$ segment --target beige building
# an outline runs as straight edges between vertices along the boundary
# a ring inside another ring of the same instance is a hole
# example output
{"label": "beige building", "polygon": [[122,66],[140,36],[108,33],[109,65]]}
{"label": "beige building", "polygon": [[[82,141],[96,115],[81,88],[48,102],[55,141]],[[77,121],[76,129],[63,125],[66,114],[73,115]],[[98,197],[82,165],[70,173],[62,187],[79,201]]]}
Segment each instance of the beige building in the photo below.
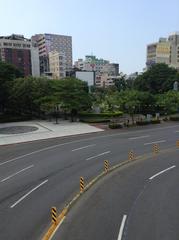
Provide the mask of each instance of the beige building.
{"label": "beige building", "polygon": [[147,67],[149,67],[153,64],[158,63],[167,63],[165,64],[170,65],[170,43],[167,41],[168,40],[163,38],[158,41],[160,42],[149,44],[147,47]]}
{"label": "beige building", "polygon": [[160,38],[158,42],[147,45],[147,59],[146,64],[148,69],[152,64],[159,63],[164,63],[168,65],[177,69],[179,69],[179,33],[176,32],[176,33],[171,34],[168,39],[166,38]]}
{"label": "beige building", "polygon": [[111,76],[107,73],[100,73],[102,74],[98,74],[96,77],[96,79],[95,83],[96,87],[100,87],[99,88],[103,87],[105,88],[110,87],[115,85],[115,81],[114,83],[115,79],[121,78],[118,76]]}
{"label": "beige building", "polygon": [[65,55],[62,53],[57,52],[59,51],[51,51],[53,52],[49,52],[49,65],[50,71],[52,75],[52,78],[56,79],[60,79],[66,77],[66,62]]}

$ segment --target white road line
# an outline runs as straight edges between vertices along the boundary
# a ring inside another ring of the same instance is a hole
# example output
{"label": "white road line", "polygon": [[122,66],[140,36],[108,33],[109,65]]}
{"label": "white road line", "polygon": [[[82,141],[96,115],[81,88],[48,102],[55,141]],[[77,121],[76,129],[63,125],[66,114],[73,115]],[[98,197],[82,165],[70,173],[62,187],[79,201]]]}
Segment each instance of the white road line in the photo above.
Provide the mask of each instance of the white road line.
{"label": "white road line", "polygon": [[100,154],[90,157],[86,159],[87,161],[98,157],[104,155],[108,154],[112,151],[108,151],[104,152]]}
{"label": "white road line", "polygon": [[[45,148],[43,148],[39,150],[33,151],[29,153],[22,155],[6,161],[1,163],[0,162],[0,166],[1,166],[8,163],[15,161],[19,159],[21,159],[25,157],[45,151],[59,147],[72,144],[74,143],[78,143],[86,141],[100,139],[102,138],[113,137],[127,135],[131,134],[131,132],[125,132],[126,133],[112,134],[101,136],[94,137],[88,138],[81,140],[76,140],[59,144],[50,146]],[[172,126],[157,128],[153,128],[142,130],[137,130],[132,132],[133,134],[136,133],[141,133],[150,132],[154,130],[156,131],[160,130],[173,128],[178,127],[179,127],[179,125],[176,125]]]}
{"label": "white road line", "polygon": [[124,228],[127,217],[127,215],[124,215],[122,220],[120,228],[119,233],[117,240],[121,240],[122,238]]}
{"label": "white road line", "polygon": [[11,204],[10,208],[13,208],[23,200],[29,195],[43,185],[48,182],[48,179],[44,181],[30,191],[26,194],[23,196],[17,201],[12,205]]}
{"label": "white road line", "polygon": [[0,182],[4,182],[17,175],[24,171],[25,171],[35,166],[33,165],[31,165],[27,167],[23,169],[22,169],[19,171],[1,180]]}
{"label": "white road line", "polygon": [[170,170],[176,167],[175,165],[174,165],[170,167],[162,171],[161,171],[149,178],[149,180],[151,180],[160,175],[163,173],[165,173],[165,172]]}
{"label": "white road line", "polygon": [[151,136],[149,135],[144,135],[146,136],[142,136],[127,138],[130,140],[134,140],[138,139],[147,138]]}
{"label": "white road line", "polygon": [[72,152],[84,149],[86,148],[95,146],[95,144],[91,144],[91,145],[84,146],[79,148],[73,149]]}
{"label": "white road line", "polygon": [[146,143],[143,144],[145,145],[149,145],[153,144],[162,143],[166,142],[166,140],[161,140],[152,142]]}

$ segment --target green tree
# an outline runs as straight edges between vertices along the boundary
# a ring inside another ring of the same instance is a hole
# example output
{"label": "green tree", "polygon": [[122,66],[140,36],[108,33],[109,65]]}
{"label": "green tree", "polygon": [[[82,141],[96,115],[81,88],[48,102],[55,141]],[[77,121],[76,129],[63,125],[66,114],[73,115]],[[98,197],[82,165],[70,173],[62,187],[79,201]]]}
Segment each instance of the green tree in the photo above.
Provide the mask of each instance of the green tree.
{"label": "green tree", "polygon": [[121,72],[118,77],[114,80],[114,83],[118,91],[125,90],[127,86],[126,77],[126,75]]}
{"label": "green tree", "polygon": [[147,91],[153,94],[162,93],[173,89],[173,84],[175,80],[179,81],[179,78],[176,70],[163,63],[159,63],[161,64],[156,64],[154,65],[148,70],[141,75],[138,76],[134,82],[134,87],[138,90],[143,91]]}
{"label": "green tree", "polygon": [[177,91],[171,91],[173,90],[169,91],[168,92],[163,94],[157,95],[156,99],[157,99],[156,103],[168,114],[170,114],[175,113],[179,111],[179,92]]}
{"label": "green tree", "polygon": [[13,85],[11,91],[11,95],[10,99],[12,107],[12,109],[20,114],[26,114],[35,115],[40,114],[41,108],[39,100],[44,97],[47,96],[52,95],[52,91],[50,87],[49,80],[45,78],[44,78],[25,77],[27,78],[21,78],[14,80]]}
{"label": "green tree", "polygon": [[141,95],[142,94],[138,91],[134,90],[125,90],[127,91],[120,92],[119,95],[119,102],[122,108],[121,110],[122,110],[128,113],[128,115],[129,113],[132,119],[133,124],[134,122],[134,115],[137,111],[138,110],[141,103],[140,99]]}
{"label": "green tree", "polygon": [[78,79],[70,77],[69,77],[59,81],[60,85],[59,91],[57,95],[58,95],[60,101],[61,107],[65,111],[70,113],[71,115],[71,120],[74,121],[74,116],[77,115],[78,111],[82,110],[86,110],[90,108],[91,106],[91,100],[88,92],[88,88],[87,83]]}
{"label": "green tree", "polygon": [[0,112],[4,112],[8,107],[8,99],[10,94],[10,90],[12,85],[13,80],[18,77],[22,77],[22,73],[14,66],[10,64],[0,61]]}

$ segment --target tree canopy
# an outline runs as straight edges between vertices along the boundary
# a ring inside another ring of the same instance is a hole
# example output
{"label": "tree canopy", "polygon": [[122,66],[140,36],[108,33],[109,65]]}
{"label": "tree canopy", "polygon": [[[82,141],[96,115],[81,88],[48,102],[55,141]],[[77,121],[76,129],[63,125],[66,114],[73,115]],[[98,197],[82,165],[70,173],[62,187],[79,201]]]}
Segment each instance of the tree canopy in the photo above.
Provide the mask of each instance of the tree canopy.
{"label": "tree canopy", "polygon": [[22,73],[14,66],[10,64],[0,61],[0,111],[2,111],[2,113],[7,106],[8,99],[9,95],[9,91],[12,84],[12,82],[15,78],[22,77]]}
{"label": "tree canopy", "polygon": [[19,113],[32,114],[40,114],[41,112],[45,112],[54,111],[57,107],[69,113],[73,113],[82,110],[90,108],[91,104],[90,97],[88,91],[88,87],[86,83],[80,80],[73,78],[67,78],[60,80],[51,80],[44,78],[25,77],[27,78],[21,78],[15,79],[11,88],[10,95],[11,109]]}
{"label": "tree canopy", "polygon": [[90,98],[88,92],[88,88],[87,83],[78,79],[69,77],[59,81],[60,86],[58,94],[60,102],[61,108],[67,111],[72,113],[73,116],[73,112],[77,112],[76,113],[80,110],[85,110],[90,108],[91,107],[91,103]]}
{"label": "tree canopy", "polygon": [[147,91],[153,94],[157,94],[158,93],[160,94],[168,91],[173,89],[173,84],[176,80],[177,81],[179,82],[179,74],[178,74],[176,69],[172,68],[167,65],[163,63],[159,63],[159,64],[152,65],[152,67],[141,75],[138,76],[134,82],[134,87],[138,90],[143,91]]}

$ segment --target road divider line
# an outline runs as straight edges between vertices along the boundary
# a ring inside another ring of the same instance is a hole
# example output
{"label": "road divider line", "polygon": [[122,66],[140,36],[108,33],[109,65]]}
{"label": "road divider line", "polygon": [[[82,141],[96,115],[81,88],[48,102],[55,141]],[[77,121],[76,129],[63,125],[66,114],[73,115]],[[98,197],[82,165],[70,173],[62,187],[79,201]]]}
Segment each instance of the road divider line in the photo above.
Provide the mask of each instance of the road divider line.
{"label": "road divider line", "polygon": [[95,146],[95,144],[91,144],[91,145],[84,146],[79,148],[73,149],[72,152],[84,149]]}
{"label": "road divider line", "polygon": [[131,137],[127,139],[131,140],[135,140],[139,139],[146,138],[150,137],[150,135],[145,135],[145,136]]}
{"label": "road divider line", "polygon": [[90,157],[86,159],[87,161],[101,156],[105,155],[110,153],[112,151],[108,151],[104,152],[100,154]]}
{"label": "road divider line", "polygon": [[[112,137],[127,135],[131,134],[131,132],[124,132],[126,133],[111,134],[100,136],[95,137],[85,138],[82,140],[76,140],[67,142],[54,145],[37,150],[31,152],[14,158],[1,163],[0,162],[0,166],[23,158],[29,156],[45,151],[52,149],[58,148],[59,147],[76,143],[78,143],[86,141],[90,141],[103,138]],[[173,128],[178,127],[179,127],[179,125],[174,125],[172,126],[156,128],[155,129],[153,128],[142,130],[137,130],[132,133],[143,133],[155,130],[156,131],[160,130]]]}
{"label": "road divider line", "polygon": [[127,220],[127,215],[124,215],[122,220],[119,232],[117,240],[122,240],[123,232],[125,226],[126,218]]}
{"label": "road divider line", "polygon": [[43,185],[48,182],[48,179],[44,181],[31,190],[26,194],[23,196],[17,201],[12,205],[11,204],[10,208],[13,208],[22,201],[33,192],[39,188]]}
{"label": "road divider line", "polygon": [[17,175],[35,166],[33,165],[31,165],[27,167],[22,169],[19,171],[1,180],[0,182],[4,182]]}
{"label": "road divider line", "polygon": [[175,165],[172,166],[164,170],[157,173],[148,179],[151,180],[160,175],[176,167]]}
{"label": "road divider line", "polygon": [[151,144],[163,143],[167,141],[165,140],[161,140],[152,142],[146,143],[143,144],[145,145],[153,145]]}

